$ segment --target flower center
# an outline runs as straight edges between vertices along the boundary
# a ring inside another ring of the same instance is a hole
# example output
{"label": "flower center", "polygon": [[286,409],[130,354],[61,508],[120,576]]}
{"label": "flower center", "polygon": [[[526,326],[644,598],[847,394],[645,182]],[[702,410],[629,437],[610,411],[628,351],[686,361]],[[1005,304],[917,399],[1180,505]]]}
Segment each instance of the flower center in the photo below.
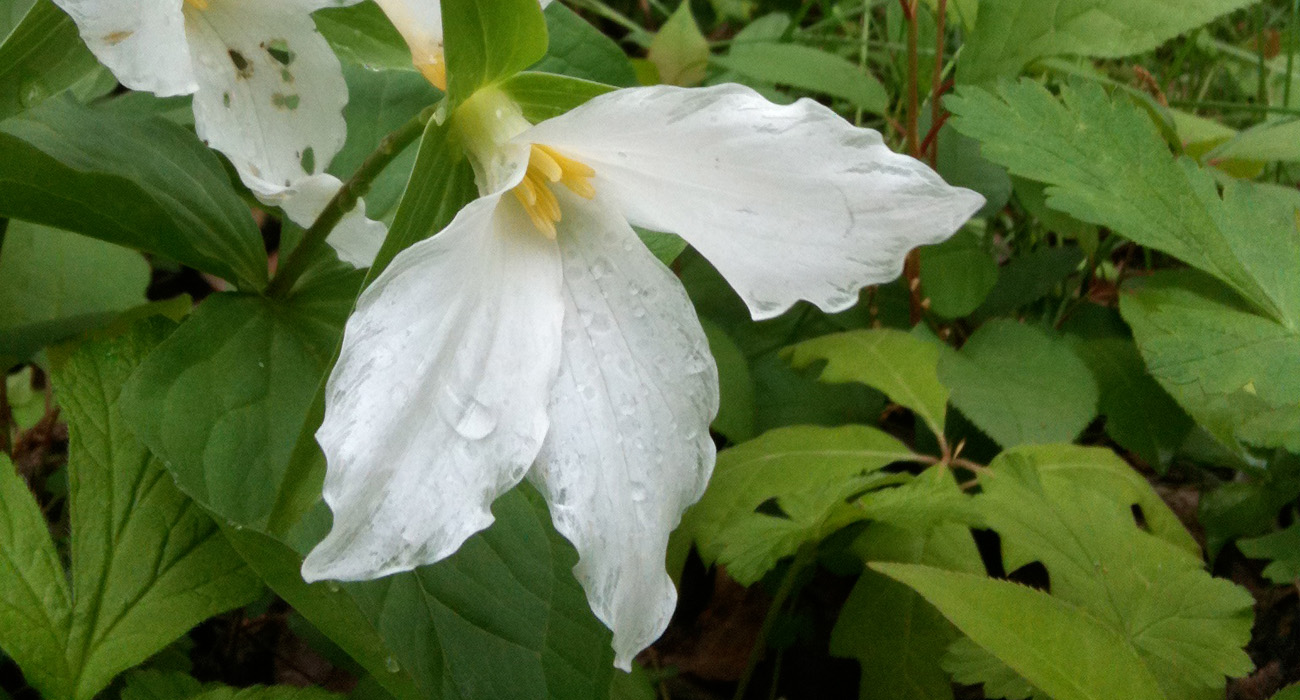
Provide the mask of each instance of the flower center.
{"label": "flower center", "polygon": [[561,208],[551,187],[555,184],[561,184],[583,198],[592,199],[596,193],[590,181],[596,172],[585,164],[570,158],[545,145],[532,144],[529,161],[524,179],[512,191],[539,232],[554,240],[557,234],[556,225],[562,218]]}

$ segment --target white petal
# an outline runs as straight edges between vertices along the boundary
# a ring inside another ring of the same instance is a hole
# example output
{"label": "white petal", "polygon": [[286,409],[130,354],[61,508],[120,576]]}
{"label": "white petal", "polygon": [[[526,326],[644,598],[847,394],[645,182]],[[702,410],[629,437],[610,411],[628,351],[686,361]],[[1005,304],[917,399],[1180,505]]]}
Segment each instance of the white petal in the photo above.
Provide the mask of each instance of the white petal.
{"label": "white petal", "polygon": [[439,0],[376,0],[376,2],[406,41],[416,63],[433,59],[441,60],[443,41],[443,30]]}
{"label": "white petal", "polygon": [[744,298],[755,318],[771,318],[803,298],[832,313],[855,304],[861,287],[897,278],[909,249],[941,241],[955,232],[984,202],[980,194],[948,185],[924,163],[889,151],[877,132],[852,126],[829,109],[809,99],[778,107],[742,85],[724,85],[708,88],[649,87],[620,90],[597,97],[566,114],[538,125],[519,138],[555,146],[596,169],[595,188],[615,201],[632,223],[681,235],[711,261]]}
{"label": "white petal", "polygon": [[347,100],[347,89],[337,57],[316,29],[309,12],[317,0],[210,0],[206,11],[187,10],[187,31],[200,87],[193,100],[198,136],[229,158],[254,194],[271,197],[306,176],[323,172],[345,142],[346,126],[342,112]]}
{"label": "white petal", "polygon": [[325,420],[316,435],[328,462],[323,496],[334,512],[334,528],[306,559],[302,573],[307,580],[373,578],[436,561],[454,552],[467,537],[491,524],[490,503],[520,481],[532,464],[547,430],[546,404],[558,369],[563,308],[559,254],[555,243],[535,234],[516,201],[498,196],[484,197],[465,207],[445,231],[402,252],[360,299],[347,325],[341,355],[328,383]]}
{"label": "white petal", "polygon": [[162,97],[193,93],[197,88],[185,34],[182,0],[55,0],[57,5],[70,15],[78,27],[82,38],[98,59],[128,88],[155,93]]}
{"label": "white petal", "polygon": [[[369,219],[365,216],[364,200],[358,200],[356,207],[345,215],[326,240],[335,250],[341,260],[359,268],[368,267],[373,261],[383,243],[388,228],[383,224]],[[341,181],[331,175],[323,174],[298,179],[292,186],[272,194],[262,194],[258,197],[265,203],[281,207],[292,221],[303,227],[309,227],[338,192],[342,185]]]}
{"label": "white petal", "polygon": [[547,497],[556,528],[574,544],[582,558],[574,570],[597,616],[613,630],[617,665],[627,670],[632,658],[662,634],[675,606],[676,592],[665,570],[667,540],[686,508],[701,497],[714,463],[715,449],[707,429],[718,408],[717,370],[695,312],[677,278],[646,250],[621,215],[606,205],[561,195],[563,215],[558,238],[564,265],[565,303],[562,362],[549,410],[552,427],[531,476]]}

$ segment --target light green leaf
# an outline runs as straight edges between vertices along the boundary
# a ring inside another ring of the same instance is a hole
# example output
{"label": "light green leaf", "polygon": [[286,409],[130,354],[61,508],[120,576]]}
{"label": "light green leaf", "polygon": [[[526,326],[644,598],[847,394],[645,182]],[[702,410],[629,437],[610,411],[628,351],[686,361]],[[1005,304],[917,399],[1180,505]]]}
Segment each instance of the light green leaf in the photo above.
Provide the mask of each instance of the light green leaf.
{"label": "light green leaf", "polygon": [[940,383],[937,372],[940,355],[939,347],[902,331],[887,329],[869,329],[828,335],[802,342],[787,349],[785,353],[794,368],[804,368],[819,360],[827,361],[819,380],[832,383],[859,382],[880,390],[895,402],[911,410],[937,435],[943,435],[949,391]]}
{"label": "light green leaf", "polygon": [[[1296,230],[1294,202],[1271,189],[1243,183],[1229,183],[1221,197],[1214,178],[1189,159],[1174,159],[1145,111],[1124,99],[1109,100],[1100,87],[1063,88],[1060,101],[1034,82],[1003,85],[998,95],[969,87],[946,104],[957,116],[955,127],[982,142],[985,156],[1008,167],[1015,174],[1048,184],[1048,205],[1083,221],[1108,227],[1139,244],[1161,250],[1215,276],[1259,308],[1261,313],[1279,321],[1300,318],[1300,278],[1281,271],[1300,269],[1300,231]],[[1276,235],[1260,236],[1258,231],[1276,231]]]}
{"label": "light green leaf", "polygon": [[70,698],[74,672],[65,655],[72,610],[72,597],[59,556],[49,535],[46,520],[26,483],[16,472],[8,457],[0,452],[0,648],[25,672],[27,683],[50,698]]}
{"label": "light green leaf", "polygon": [[264,530],[282,494],[293,443],[291,438],[301,432],[307,411],[328,368],[357,288],[357,272],[310,285],[286,302],[248,295],[226,294],[210,296],[185,323],[150,355],[123,389],[123,410],[138,437],[168,465],[182,490],[227,521]]}
{"label": "light green leaf", "polygon": [[[1241,648],[1250,640],[1252,596],[1226,580],[1212,578],[1204,569],[1197,545],[1183,532],[1172,513],[1136,475],[1122,476],[1125,467],[1105,450],[1057,446],[1015,450],[999,457],[981,477],[982,493],[974,499],[985,525],[1000,534],[1005,569],[1011,571],[1033,561],[1041,562],[1050,576],[1052,596],[1087,612],[1091,619],[1107,627],[1135,652],[1169,698],[1195,697],[1223,690],[1225,677],[1249,674],[1254,665]],[[973,634],[974,639],[1050,695],[1054,691]],[[1131,506],[1139,505],[1150,532],[1140,529]]]}
{"label": "light green leaf", "polygon": [[962,83],[985,83],[1002,76],[1015,75],[1028,63],[1039,58],[1068,54],[1107,58],[1117,58],[1151,50],[1182,33],[1207,23],[1219,16],[1251,4],[1255,0],[1146,0],[1140,3],[1123,0],[981,0],[974,30],[967,40],[958,75]]}
{"label": "light green leaf", "polygon": [[[417,72],[408,46],[377,3],[364,2],[347,7],[327,7],[316,12],[313,16],[318,30],[327,40],[341,58],[373,71],[386,71]],[[349,108],[356,102],[356,95],[352,95],[349,101]]]}
{"label": "light green leaf", "polygon": [[615,88],[604,84],[562,75],[529,71],[514,75],[502,83],[502,90],[519,105],[526,119],[535,123],[557,116],[584,103],[593,97],[609,92]]}
{"label": "light green leaf", "polygon": [[0,123],[0,217],[17,218],[64,229],[169,258],[253,290],[264,286],[267,278],[265,247],[246,204],[238,197],[215,154],[203,146],[190,131],[159,118],[148,119],[83,107],[59,98]]}
{"label": "light green leaf", "polygon": [[1300,374],[1294,370],[1300,360],[1300,315],[1292,316],[1287,323],[1278,323],[1235,300],[1233,293],[1209,277],[1190,271],[1160,273],[1126,288],[1127,293],[1121,299],[1121,312],[1130,326],[1150,372],[1197,421],[1227,446],[1242,441],[1267,446],[1284,446],[1300,452]]}
{"label": "light green leaf", "polygon": [[806,45],[765,41],[747,41],[733,43],[727,55],[713,58],[714,63],[734,72],[760,81],[782,85],[845,99],[854,106],[874,114],[883,114],[888,111],[890,100],[887,91],[876,78],[843,57]]}
{"label": "light green leaf", "polygon": [[1083,610],[1044,593],[1010,582],[919,565],[876,563],[871,567],[913,588],[938,609],[965,634],[1056,700],[1167,700],[1133,648],[1123,638]]}
{"label": "light green leaf", "polygon": [[942,667],[952,675],[952,681],[967,685],[981,685],[985,698],[1004,698],[1008,700],[1053,700],[1034,687],[995,656],[966,637],[962,637],[954,642],[947,650],[942,661]]}
{"label": "light green leaf", "polygon": [[1,31],[0,56],[0,120],[35,106],[49,97],[59,94],[98,67],[98,63],[82,41],[74,22],[50,0],[42,0],[33,5],[20,22],[7,37]]}
{"label": "light green leaf", "polygon": [[636,75],[626,53],[613,40],[559,2],[552,2],[544,12],[548,29],[549,43],[547,54],[532,70],[549,73],[560,74],[591,81],[624,87],[637,85]]}
{"label": "light green leaf", "polygon": [[1273,696],[1270,700],[1300,700],[1300,684],[1294,684],[1283,689]]}
{"label": "light green leaf", "polygon": [[942,244],[919,247],[920,273],[923,294],[931,301],[931,310],[940,316],[951,319],[962,318],[976,310],[998,281],[998,266],[976,233],[967,226]]}
{"label": "light green leaf", "polygon": [[140,360],[168,330],[168,321],[154,320],[121,337],[86,343],[57,365],[53,379],[70,432],[69,455],[73,598],[75,605],[68,637],[67,660],[72,673],[66,691],[49,694],[52,699],[90,700],[120,672],[145,660],[204,619],[245,603],[261,593],[261,585],[226,542],[211,519],[174,486],[169,475],[128,430],[116,402],[122,385]]}
{"label": "light green leaf", "polygon": [[1206,155],[1208,161],[1230,160],[1243,160],[1269,162],[1277,161],[1288,162],[1300,161],[1300,120],[1282,122],[1268,122],[1242,132],[1215,148]]}
{"label": "light green leaf", "polygon": [[1244,555],[1253,559],[1266,559],[1271,561],[1262,572],[1264,576],[1276,584],[1286,586],[1293,585],[1300,577],[1300,522],[1282,530],[1259,537],[1238,540],[1237,546]]}
{"label": "light green leaf", "polygon": [[442,0],[441,5],[448,73],[448,93],[454,104],[460,104],[482,86],[494,84],[529,67],[545,56],[548,41],[547,30],[540,5],[536,0]]}
{"label": "light green leaf", "polygon": [[[734,579],[746,585],[757,580],[783,557],[793,554],[804,542],[817,540],[845,524],[862,518],[861,512],[847,505],[848,497],[891,479],[878,471],[891,463],[911,460],[915,457],[902,443],[880,430],[863,426],[832,428],[801,426],[769,431],[756,439],[721,452],[709,487],[701,501],[687,513],[684,526],[696,533],[700,553],[706,561],[723,564]],[[777,512],[770,515],[771,509],[758,510],[766,504],[775,505]]]}
{"label": "light green leaf", "polygon": [[710,53],[707,39],[702,34],[691,11],[689,0],[681,0],[680,4],[656,34],[649,47],[647,58],[657,69],[660,83],[683,86],[697,86],[705,76]]}
{"label": "light green leaf", "polygon": [[[938,611],[909,588],[869,568],[862,573],[841,610],[828,645],[832,655],[857,659],[861,666],[859,700],[940,700],[953,698],[950,679],[939,664],[946,648],[959,637],[956,631]],[[924,531],[875,522],[858,538],[853,550],[864,560],[923,564],[981,574],[985,569],[969,529],[949,522]],[[956,489],[951,477],[947,477],[949,486]]]}
{"label": "light green leaf", "polygon": [[21,221],[11,221],[4,233],[0,254],[0,356],[23,360],[40,348],[108,322],[119,312],[146,302],[145,292],[151,277],[149,264],[137,253],[117,246],[63,231]]}
{"label": "light green leaf", "polygon": [[1098,390],[1091,373],[1065,341],[1038,328],[1006,320],[997,320],[985,324],[973,334],[959,352],[944,351],[939,363],[939,379],[952,391],[951,402],[977,426],[1004,447],[1071,441],[1096,415]]}

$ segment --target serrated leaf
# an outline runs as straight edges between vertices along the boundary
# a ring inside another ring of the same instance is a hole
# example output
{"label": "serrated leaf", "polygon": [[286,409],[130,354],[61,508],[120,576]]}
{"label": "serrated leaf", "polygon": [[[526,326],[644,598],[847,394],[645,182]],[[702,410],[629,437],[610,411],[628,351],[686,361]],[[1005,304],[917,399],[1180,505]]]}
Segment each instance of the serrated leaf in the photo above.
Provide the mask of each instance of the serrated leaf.
{"label": "serrated leaf", "polygon": [[[747,443],[722,451],[705,496],[684,516],[685,527],[696,533],[700,553],[706,561],[724,564],[733,578],[746,586],[759,578],[783,557],[793,554],[804,542],[818,540],[832,530],[863,516],[845,503],[850,496],[892,478],[878,471],[893,462],[909,461],[916,457],[902,443],[880,430],[863,426],[832,428],[801,426],[773,430]],[[780,512],[771,515],[758,509],[771,501]]]}
{"label": "serrated leaf", "polygon": [[[956,631],[938,611],[909,588],[869,568],[862,573],[841,610],[828,645],[832,655],[858,659],[861,667],[859,700],[939,700],[953,697],[950,680],[939,662],[947,646],[959,636]],[[950,523],[917,530],[874,522],[859,538],[853,550],[864,560],[923,564],[976,573],[985,571],[968,528]]]}
{"label": "serrated leaf", "polygon": [[676,9],[656,34],[650,44],[647,57],[657,70],[660,83],[682,86],[697,86],[705,76],[710,53],[707,40],[702,34],[691,11],[689,0],[681,0]]}
{"label": "serrated leaf", "polygon": [[943,435],[949,391],[940,381],[937,373],[940,354],[938,346],[904,332],[891,329],[869,329],[829,335],[802,342],[787,349],[785,354],[794,368],[804,368],[819,360],[827,361],[819,379],[831,383],[858,382],[882,391],[893,401],[911,410],[937,435]]}
{"label": "serrated leaf", "polygon": [[[982,493],[974,499],[986,526],[998,532],[1003,546],[1004,567],[1009,571],[1033,561],[1041,562],[1048,572],[1053,597],[1077,607],[1124,641],[1138,656],[1168,698],[1198,697],[1211,691],[1222,692],[1226,676],[1242,676],[1254,668],[1242,648],[1250,640],[1252,597],[1245,591],[1204,571],[1197,547],[1184,532],[1179,537],[1177,520],[1150,490],[1120,477],[1120,468],[1104,450],[1055,446],[1011,451],[998,458],[981,478]],[[1054,692],[982,640],[972,637],[1047,693]],[[1152,532],[1140,529],[1131,509],[1136,500]]]}
{"label": "serrated leaf", "polygon": [[545,56],[548,40],[547,29],[540,5],[536,0],[442,0],[441,8],[448,73],[448,95],[457,106],[481,87],[495,83],[527,68]]}
{"label": "serrated leaf", "polygon": [[873,114],[885,114],[889,108],[890,98],[884,87],[877,79],[855,64],[838,55],[826,52],[814,47],[797,44],[766,41],[745,41],[733,43],[729,52],[724,56],[713,57],[713,62],[729,70],[754,79],[841,98],[855,106]]}
{"label": "serrated leaf", "polygon": [[58,363],[52,377],[70,430],[69,454],[73,608],[70,628],[64,630],[69,673],[54,687],[42,688],[52,700],[89,700],[122,671],[145,660],[204,619],[249,601],[262,591],[261,585],[225,541],[210,518],[175,488],[168,475],[126,428],[116,402],[122,385],[134,367],[168,330],[166,321],[149,322],[123,337],[87,342]]}
{"label": "serrated leaf", "polygon": [[1287,528],[1264,536],[1238,540],[1237,546],[1244,555],[1253,559],[1266,559],[1271,561],[1263,571],[1263,576],[1278,585],[1293,585],[1300,577],[1300,524],[1294,524]]}
{"label": "serrated leaf", "polygon": [[944,352],[939,361],[939,379],[952,391],[951,402],[977,426],[1004,447],[1071,441],[1095,417],[1098,392],[1092,374],[1065,341],[1040,329],[1006,320],[988,322],[973,334],[959,352]]}
{"label": "serrated leaf", "polygon": [[22,219],[67,230],[166,257],[233,282],[245,289],[261,289],[267,280],[267,265],[264,243],[248,209],[235,192],[217,157],[186,129],[166,121],[82,107],[64,99],[55,99],[0,123],[0,216]]}
{"label": "serrated leaf", "polygon": [[1053,700],[1031,685],[1021,676],[991,653],[965,636],[950,645],[942,660],[942,667],[951,674],[953,681],[967,685],[981,685],[985,698],[1004,698],[1008,700]]}
{"label": "serrated leaf", "polygon": [[98,67],[98,63],[82,41],[74,22],[50,0],[42,0],[32,5],[11,33],[0,32],[0,104],[0,120],[35,106],[68,88]]}
{"label": "serrated leaf", "polygon": [[636,75],[626,53],[609,37],[559,2],[552,2],[544,12],[548,29],[549,43],[546,56],[531,70],[565,75],[591,81],[624,87],[637,85]]}
{"label": "serrated leaf", "polygon": [[150,269],[143,257],[133,251],[75,234],[21,221],[11,221],[5,230],[0,248],[0,356],[22,361],[40,348],[106,323],[117,313],[146,302],[145,291],[150,281]]}
{"label": "serrated leaf", "polygon": [[959,68],[958,79],[964,83],[980,83],[994,80],[998,77],[1017,74],[1027,63],[1042,57],[1069,54],[1109,58],[1126,56],[1154,49],[1165,41],[1232,11],[1251,4],[1254,0],[1147,0],[1137,3],[1126,0],[981,0],[974,31],[969,36]]}

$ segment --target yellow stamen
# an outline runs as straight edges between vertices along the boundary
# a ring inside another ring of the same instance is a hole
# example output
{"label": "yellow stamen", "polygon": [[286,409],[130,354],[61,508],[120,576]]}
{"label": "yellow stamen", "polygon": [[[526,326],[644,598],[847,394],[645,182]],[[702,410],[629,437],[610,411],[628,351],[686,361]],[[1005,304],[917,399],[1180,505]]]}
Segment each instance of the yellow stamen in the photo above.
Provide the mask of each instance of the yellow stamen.
{"label": "yellow stamen", "polygon": [[554,239],[556,235],[556,224],[563,218],[558,199],[551,187],[558,182],[575,194],[586,199],[592,199],[596,194],[590,180],[596,173],[591,167],[566,156],[547,146],[534,144],[531,148],[528,166],[524,177],[520,184],[514,188],[514,194],[537,229],[549,238]]}
{"label": "yellow stamen", "polygon": [[208,0],[184,0],[186,4],[195,9],[201,11],[207,10],[209,6]]}

